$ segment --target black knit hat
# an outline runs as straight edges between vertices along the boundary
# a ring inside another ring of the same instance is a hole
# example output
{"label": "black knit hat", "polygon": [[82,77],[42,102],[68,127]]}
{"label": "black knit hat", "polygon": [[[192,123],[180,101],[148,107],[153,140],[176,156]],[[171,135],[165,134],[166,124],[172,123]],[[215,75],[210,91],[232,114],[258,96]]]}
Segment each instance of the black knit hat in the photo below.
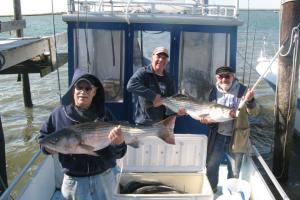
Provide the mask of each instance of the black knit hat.
{"label": "black knit hat", "polygon": [[95,75],[88,73],[86,68],[76,68],[73,75],[72,82],[69,87],[65,95],[63,96],[61,101],[62,105],[66,105],[65,106],[70,104],[73,103],[73,88],[77,82],[78,83],[80,80],[84,80],[87,81],[91,84],[97,87],[97,91],[92,103],[99,105],[99,107],[102,107],[98,110],[102,111],[104,110],[105,96],[104,89],[102,84],[98,78]]}
{"label": "black knit hat", "polygon": [[230,67],[224,66],[222,66],[216,69],[216,74],[220,75],[221,74],[234,74],[235,73],[233,69]]}

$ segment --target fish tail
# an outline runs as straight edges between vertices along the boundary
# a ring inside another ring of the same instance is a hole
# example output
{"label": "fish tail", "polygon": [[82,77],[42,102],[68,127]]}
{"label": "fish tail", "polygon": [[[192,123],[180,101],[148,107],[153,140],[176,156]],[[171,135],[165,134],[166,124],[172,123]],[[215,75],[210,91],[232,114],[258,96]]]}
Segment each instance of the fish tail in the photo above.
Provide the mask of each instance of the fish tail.
{"label": "fish tail", "polygon": [[162,139],[164,141],[169,144],[175,144],[174,129],[175,125],[176,115],[172,115],[161,121],[155,124],[155,126],[159,127],[158,132],[158,137]]}

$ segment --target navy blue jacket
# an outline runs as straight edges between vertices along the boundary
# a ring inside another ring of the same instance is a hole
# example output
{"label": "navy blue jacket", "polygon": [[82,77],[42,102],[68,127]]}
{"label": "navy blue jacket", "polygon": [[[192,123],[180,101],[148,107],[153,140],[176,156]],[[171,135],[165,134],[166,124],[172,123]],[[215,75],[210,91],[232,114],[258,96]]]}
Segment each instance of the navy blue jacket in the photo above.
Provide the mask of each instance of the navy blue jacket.
{"label": "navy blue jacket", "polygon": [[[166,107],[162,105],[158,107],[153,107],[153,101],[158,93],[163,97],[167,97],[171,96],[175,94],[175,84],[173,79],[168,72],[164,71],[164,76],[158,76],[153,72],[151,64],[146,67],[142,67],[137,70],[130,79],[127,85],[127,90],[135,95],[135,111],[134,116],[136,124],[152,124],[159,121],[165,119],[170,111],[166,109]],[[160,88],[163,86],[165,88]]]}
{"label": "navy blue jacket", "polygon": [[[126,144],[124,143],[120,145],[111,145],[107,147],[96,152],[100,156],[94,156],[83,154],[59,154],[59,160],[63,168],[64,173],[68,175],[77,177],[88,176],[99,174],[116,165],[116,160],[124,156],[126,152],[127,148]],[[72,83],[69,90],[64,96],[62,100],[62,104],[53,111],[50,115],[48,119],[43,125],[40,131],[39,138],[42,138],[49,134],[62,129],[81,122],[80,117],[74,113],[74,107],[72,103],[68,102],[72,100],[66,95],[70,95],[73,93],[69,93],[72,89],[77,80],[83,76],[87,76],[87,74],[81,72],[75,71]],[[98,90],[96,96],[99,95],[97,99],[100,101],[94,101],[93,104],[101,104],[97,106],[95,105],[93,106],[97,108],[94,112],[98,114],[96,120],[110,121],[111,119],[110,115],[105,111],[104,106],[104,101],[99,100],[100,96],[104,96],[104,91],[102,85],[99,81],[96,85],[98,86]],[[48,154],[42,146],[41,148],[44,153]]]}

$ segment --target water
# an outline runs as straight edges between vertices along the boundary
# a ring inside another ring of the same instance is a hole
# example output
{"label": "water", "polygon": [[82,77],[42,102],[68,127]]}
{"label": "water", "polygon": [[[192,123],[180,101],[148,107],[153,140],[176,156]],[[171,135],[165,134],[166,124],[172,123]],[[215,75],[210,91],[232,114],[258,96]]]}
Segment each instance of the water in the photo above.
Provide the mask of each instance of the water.
{"label": "water", "polygon": [[[22,82],[17,82],[17,75],[1,75],[0,94],[0,110],[5,136],[6,146],[7,169],[9,182],[16,176],[38,148],[35,138],[42,124],[47,118],[52,110],[59,104],[59,94],[57,72],[53,72],[42,79],[38,74],[30,74],[30,80],[32,99],[34,105],[32,109],[24,108],[23,101]],[[246,41],[247,19],[248,13],[245,11],[241,11],[240,16],[245,23],[239,30],[238,35],[238,47],[237,64],[239,69],[245,67],[245,71],[244,80],[247,85],[250,79],[250,87],[257,80],[258,76],[254,69],[250,70],[250,64],[254,67],[261,48],[263,43],[262,41],[264,36],[270,47],[267,52],[271,57],[275,52],[278,44],[279,14],[272,11],[249,11],[248,45],[246,57],[247,57],[247,64],[244,63]],[[274,96],[273,92],[263,80],[255,92],[258,101],[262,106],[262,113],[259,117],[251,119],[252,126],[255,133],[252,137],[255,144],[263,154],[267,157],[270,153],[272,149],[273,127],[273,103]],[[51,14],[43,16],[32,16],[24,17],[27,25],[23,35],[34,37],[40,36],[53,35],[53,23]],[[66,65],[59,69],[61,80],[61,93],[63,94],[67,87],[67,67]],[[54,21],[56,32],[66,31],[67,26],[61,19],[61,15],[55,15]],[[237,75],[241,81],[243,78],[243,70],[239,70]],[[1,33],[0,37],[9,37],[9,33]],[[0,17],[1,21],[9,20],[8,17]],[[253,44],[254,34],[256,39]],[[256,28],[256,35],[254,33]]]}
{"label": "water", "polygon": [[[17,82],[17,75],[1,75],[0,94],[0,112],[5,135],[7,168],[8,178],[9,182],[16,176],[36,151],[39,148],[35,140],[42,123],[46,120],[50,113],[59,103],[59,94],[57,72],[54,72],[41,79],[39,74],[31,74],[29,75],[33,105],[33,108],[25,108],[23,101],[22,82]],[[29,37],[49,36],[53,34],[53,19],[51,15],[47,15],[43,16],[27,16],[23,17],[26,21],[26,29],[24,29],[24,36]],[[56,29],[56,33],[66,31],[67,26],[61,19],[61,15],[56,15],[54,18],[54,22]],[[59,69],[61,79],[62,93],[67,89],[67,67],[66,65]],[[13,33],[1,33],[0,38],[15,37]],[[1,17],[0,21],[12,20],[10,17]]]}
{"label": "water", "polygon": [[[266,46],[266,54],[272,58],[278,49],[279,44],[279,12],[267,11],[256,11],[254,10],[249,12],[245,11],[242,11],[240,17],[244,22],[243,26],[239,28],[238,37],[237,68],[241,70],[236,73],[241,81],[242,79],[246,85],[253,86],[259,77],[258,73],[255,71],[256,59],[258,58],[263,47],[263,41],[265,38]],[[266,161],[270,163],[272,155],[274,131],[273,127],[274,121],[273,113],[274,97],[274,93],[264,80],[255,88],[255,95],[261,107],[261,111],[259,116],[254,118],[250,118],[251,128],[251,139]]]}

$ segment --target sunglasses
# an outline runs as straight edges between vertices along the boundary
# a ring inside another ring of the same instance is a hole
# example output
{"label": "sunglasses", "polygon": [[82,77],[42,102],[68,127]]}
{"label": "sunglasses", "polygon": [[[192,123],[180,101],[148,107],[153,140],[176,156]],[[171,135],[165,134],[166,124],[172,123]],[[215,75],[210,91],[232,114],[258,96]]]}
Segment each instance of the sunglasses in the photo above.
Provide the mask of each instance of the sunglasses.
{"label": "sunglasses", "polygon": [[94,88],[91,86],[85,86],[79,85],[75,85],[75,89],[77,90],[86,91],[84,92],[89,92]]}
{"label": "sunglasses", "polygon": [[231,75],[227,74],[223,75],[220,75],[216,76],[220,79],[224,79],[223,78],[227,79],[231,78]]}

